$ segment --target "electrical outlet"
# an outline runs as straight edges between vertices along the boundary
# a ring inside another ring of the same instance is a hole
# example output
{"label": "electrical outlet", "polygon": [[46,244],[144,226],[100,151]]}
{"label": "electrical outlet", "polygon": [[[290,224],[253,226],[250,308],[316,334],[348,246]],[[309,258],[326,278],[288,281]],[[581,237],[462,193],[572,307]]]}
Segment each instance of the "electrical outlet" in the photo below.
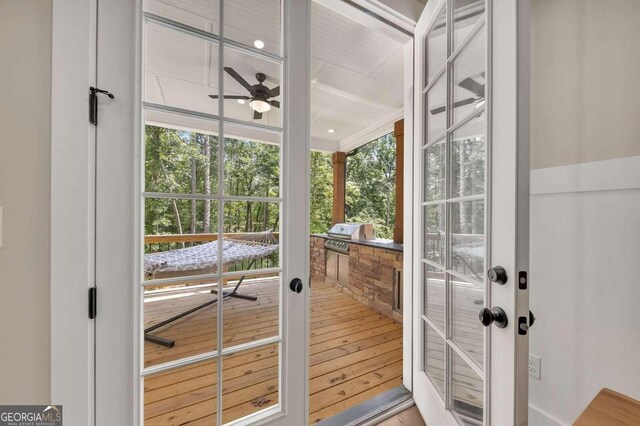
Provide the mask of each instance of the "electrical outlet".
{"label": "electrical outlet", "polygon": [[536,355],[530,354],[529,357],[528,361],[528,365],[529,375],[534,378],[538,380],[542,379],[541,378],[541,359],[540,357]]}

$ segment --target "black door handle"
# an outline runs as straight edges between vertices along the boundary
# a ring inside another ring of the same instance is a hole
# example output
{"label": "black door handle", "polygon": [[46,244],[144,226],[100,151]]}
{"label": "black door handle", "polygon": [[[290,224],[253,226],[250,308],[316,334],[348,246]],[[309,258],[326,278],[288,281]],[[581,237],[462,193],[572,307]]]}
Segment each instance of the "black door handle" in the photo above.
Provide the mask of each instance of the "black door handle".
{"label": "black door handle", "polygon": [[479,319],[482,324],[486,327],[490,326],[493,322],[499,328],[504,328],[508,325],[508,321],[507,316],[505,312],[502,308],[498,307],[493,307],[492,309],[484,308],[480,311],[479,315]]}
{"label": "black door handle", "polygon": [[300,293],[303,289],[303,284],[302,280],[298,278],[294,278],[290,283],[290,288],[293,292]]}

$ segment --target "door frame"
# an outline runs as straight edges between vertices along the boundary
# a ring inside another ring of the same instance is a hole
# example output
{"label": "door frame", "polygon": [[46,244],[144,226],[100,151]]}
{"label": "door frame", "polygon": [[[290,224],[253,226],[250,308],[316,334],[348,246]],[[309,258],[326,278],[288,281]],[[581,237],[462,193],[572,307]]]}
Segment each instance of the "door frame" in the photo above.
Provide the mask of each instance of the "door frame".
{"label": "door frame", "polygon": [[[99,53],[96,48],[98,0],[71,0],[53,3],[52,119],[51,234],[51,400],[65,406],[65,420],[72,425],[94,425],[96,421],[95,385],[96,381],[95,354],[96,322],[88,318],[87,295],[95,280],[96,193],[95,188],[96,169],[95,155],[96,130],[88,121],[88,87],[96,85],[97,59]],[[298,156],[310,145],[309,119],[310,113],[310,90],[308,77],[285,83],[284,95],[290,107],[288,122],[307,123],[293,128],[284,122],[283,157]],[[285,61],[283,75],[310,75],[310,19],[311,1],[282,0],[284,33],[306,33],[306,37],[283,37],[283,44],[291,51],[306,52],[308,61]],[[142,390],[139,383],[138,336],[133,334],[131,324],[141,321],[136,317],[131,319],[125,332],[130,338],[115,364],[116,370],[131,372],[128,394],[119,396],[122,403],[116,405],[133,424],[141,417],[140,411],[129,399],[138,401]],[[305,407],[305,422],[308,409],[308,380],[294,381],[290,389],[283,389],[282,413],[290,412],[290,407]],[[305,356],[293,356],[286,343],[282,345],[282,375],[298,376],[303,369],[308,377],[308,334],[304,344]],[[294,293],[285,290],[283,304],[307,307],[302,319],[283,331],[299,333],[309,328],[309,290],[304,291],[293,300]],[[135,102],[131,119],[139,121],[142,108],[140,100],[140,57],[132,61],[136,78],[132,77],[132,93],[116,93],[117,98]],[[282,217],[308,228],[309,207],[302,209],[292,203],[282,202]],[[140,7],[126,6],[136,20],[127,36],[137,41],[134,50],[139,54],[142,20]],[[282,281],[285,287],[291,277],[296,276],[308,282],[308,268],[296,262],[283,268]],[[133,286],[132,291],[123,291],[119,295],[127,300],[116,301],[119,307],[133,307],[137,302],[138,286]],[[298,179],[287,188],[299,196],[304,192],[308,198],[307,179]],[[139,211],[134,192],[127,205],[120,207],[130,213]],[[129,242],[134,247],[139,226],[132,217]],[[254,425],[276,420],[283,415],[266,416],[274,412],[265,412]],[[300,237],[288,232],[286,239],[301,241]],[[138,147],[142,135],[134,134],[132,139]],[[304,253],[299,253],[309,259],[308,235]],[[98,319],[103,301],[98,297]],[[299,165],[308,170],[308,160]],[[131,251],[131,263],[138,262]],[[287,309],[282,313],[285,322]],[[291,340],[283,334],[283,341]],[[298,423],[301,419],[288,419]]]}
{"label": "door frame", "polygon": [[94,279],[94,178],[95,172],[94,155],[95,132],[88,121],[88,87],[95,84],[96,9],[98,0],[68,0],[63,2],[53,1],[52,13],[51,174],[51,352],[50,356],[51,378],[51,401],[65,405],[65,422],[71,425],[92,425],[94,421],[94,323],[88,318],[87,295]]}

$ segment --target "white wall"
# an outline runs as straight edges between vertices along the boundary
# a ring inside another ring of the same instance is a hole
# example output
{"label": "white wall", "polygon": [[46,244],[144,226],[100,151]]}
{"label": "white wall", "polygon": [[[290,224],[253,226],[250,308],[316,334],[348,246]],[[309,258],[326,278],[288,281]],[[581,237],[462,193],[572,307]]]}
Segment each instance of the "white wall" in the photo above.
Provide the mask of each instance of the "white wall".
{"label": "white wall", "polygon": [[541,411],[556,420],[549,423],[533,422],[536,412],[532,413],[532,424],[571,424],[602,387],[607,387],[640,400],[640,277],[638,270],[640,263],[640,156],[621,159],[534,170],[532,176],[531,219],[531,309],[538,319],[531,331],[530,353],[541,356],[542,381],[530,378],[530,406],[536,411]]}
{"label": "white wall", "polygon": [[608,387],[640,400],[640,210],[640,79],[640,55],[636,54],[640,31],[640,2],[633,0],[532,0],[531,139],[532,158],[531,207],[531,308],[538,320],[531,330],[530,353],[542,356],[540,381],[530,378],[530,425],[571,424],[602,387]]}
{"label": "white wall", "polygon": [[637,116],[640,109],[640,55],[637,50],[640,37],[640,0],[531,0],[531,111],[531,161],[533,169],[640,155],[640,121]]}
{"label": "white wall", "polygon": [[19,403],[24,404],[49,403],[50,395],[49,275],[50,211],[50,133],[51,51],[51,0],[0,0],[0,206],[4,206],[4,245],[0,250],[0,404]]}

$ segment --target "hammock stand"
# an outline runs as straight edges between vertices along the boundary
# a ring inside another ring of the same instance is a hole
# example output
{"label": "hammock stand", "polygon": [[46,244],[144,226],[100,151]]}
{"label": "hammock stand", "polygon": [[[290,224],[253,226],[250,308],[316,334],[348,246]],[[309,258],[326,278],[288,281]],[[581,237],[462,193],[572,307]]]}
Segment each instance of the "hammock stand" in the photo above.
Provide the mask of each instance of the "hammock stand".
{"label": "hammock stand", "polygon": [[[247,269],[251,269],[255,264],[256,260],[274,252],[278,250],[278,241],[270,230],[262,233],[255,233],[239,235],[225,240],[244,250],[244,257],[236,255],[231,261],[226,262],[224,258],[224,250],[223,253],[223,264],[236,263],[243,260],[251,259]],[[206,302],[145,329],[144,336],[145,341],[171,348],[175,346],[175,340],[163,338],[150,333],[169,324],[218,302],[218,297],[213,300]],[[233,289],[229,291],[223,291],[222,300],[232,297],[253,301],[257,301],[257,297],[250,295],[239,293],[238,290],[246,277],[243,275]],[[150,261],[149,265],[145,265],[145,272],[155,275],[158,271],[161,273],[163,269],[175,272],[177,268],[172,268],[166,263],[161,263]],[[217,249],[208,251],[208,257],[204,262],[212,269],[217,267]],[[174,250],[188,256],[190,248]],[[259,255],[252,254],[251,247],[260,247]],[[218,289],[212,289],[211,294],[218,294]],[[211,242],[211,247],[217,246],[217,242]],[[199,252],[202,252],[202,246],[197,246],[200,247]],[[190,272],[194,269],[188,269]]]}

